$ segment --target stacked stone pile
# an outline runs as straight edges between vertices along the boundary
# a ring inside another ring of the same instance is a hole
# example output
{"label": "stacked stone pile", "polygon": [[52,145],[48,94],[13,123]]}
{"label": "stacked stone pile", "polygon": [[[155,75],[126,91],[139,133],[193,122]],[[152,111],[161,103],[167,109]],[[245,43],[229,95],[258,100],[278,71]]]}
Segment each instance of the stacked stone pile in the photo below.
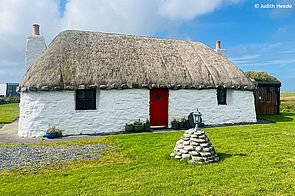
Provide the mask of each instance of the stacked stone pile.
{"label": "stacked stone pile", "polygon": [[187,160],[191,163],[208,163],[220,161],[214,148],[209,139],[202,129],[196,128],[191,128],[193,129],[186,130],[184,134],[178,142],[177,140],[176,146],[170,156],[180,160]]}

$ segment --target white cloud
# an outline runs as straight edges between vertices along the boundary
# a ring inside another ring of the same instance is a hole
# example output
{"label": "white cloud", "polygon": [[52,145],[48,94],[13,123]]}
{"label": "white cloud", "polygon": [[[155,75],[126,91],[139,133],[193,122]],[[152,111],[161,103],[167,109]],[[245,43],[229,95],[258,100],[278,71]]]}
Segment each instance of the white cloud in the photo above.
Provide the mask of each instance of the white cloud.
{"label": "white cloud", "polygon": [[31,25],[36,22],[47,25],[42,29],[46,37],[52,38],[59,28],[58,11],[58,0],[44,0],[40,1],[30,0],[1,0],[0,3],[0,82],[10,82],[19,81],[24,71],[24,56],[26,36],[31,34]]}
{"label": "white cloud", "polygon": [[65,27],[69,29],[79,29],[95,31],[118,32],[122,33],[139,34],[151,35],[160,27],[159,24],[163,23],[163,19],[157,14],[157,10],[159,5],[158,0],[104,0],[97,1],[89,0],[72,0],[67,4],[64,17]]}
{"label": "white cloud", "polygon": [[66,8],[63,14],[59,14],[59,6],[60,0],[0,0],[0,83],[5,82],[15,82],[20,80],[24,70],[24,56],[26,36],[31,34],[31,24],[36,23],[41,24],[41,34],[43,34],[47,42],[50,42],[54,36],[64,29],[74,29],[134,34],[143,35],[154,35],[156,32],[173,30],[183,22],[193,19],[203,14],[210,13],[224,4],[230,4],[239,2],[242,0],[145,0],[69,0],[66,5]]}
{"label": "white cloud", "polygon": [[176,19],[189,20],[193,19],[198,16],[212,12],[223,4],[233,4],[241,2],[241,0],[189,0],[163,0],[159,10],[160,15],[167,17],[174,20]]}
{"label": "white cloud", "polygon": [[258,44],[240,45],[236,47],[229,49],[230,59],[235,63],[240,66],[254,67],[257,66],[275,66],[273,67],[290,65],[295,63],[294,55],[295,53],[295,47],[294,49],[295,41],[290,41],[288,42],[279,42],[267,44]]}

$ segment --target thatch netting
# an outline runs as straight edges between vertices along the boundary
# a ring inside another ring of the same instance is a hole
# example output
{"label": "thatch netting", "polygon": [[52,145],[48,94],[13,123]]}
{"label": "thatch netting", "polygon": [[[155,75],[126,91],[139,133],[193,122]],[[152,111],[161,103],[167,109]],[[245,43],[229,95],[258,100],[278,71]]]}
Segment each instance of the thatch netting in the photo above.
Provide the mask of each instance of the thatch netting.
{"label": "thatch netting", "polygon": [[209,47],[202,43],[189,41],[166,39],[162,39],[125,35],[68,30],[60,33],[26,73],[20,85],[21,91],[32,90],[73,89],[77,88],[81,85],[90,86],[96,86],[102,88],[139,88],[146,87],[153,88],[157,87],[170,88],[215,88],[220,87],[252,90],[254,86],[250,79],[238,68],[232,63],[218,54]]}

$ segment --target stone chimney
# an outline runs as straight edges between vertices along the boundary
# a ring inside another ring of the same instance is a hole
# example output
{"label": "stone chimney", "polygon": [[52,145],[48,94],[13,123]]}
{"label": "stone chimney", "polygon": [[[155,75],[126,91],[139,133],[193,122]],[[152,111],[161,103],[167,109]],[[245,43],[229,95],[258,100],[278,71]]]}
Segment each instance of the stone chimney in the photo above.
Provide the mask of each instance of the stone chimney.
{"label": "stone chimney", "polygon": [[218,40],[216,42],[216,48],[214,49],[215,51],[216,52],[226,58],[227,58],[227,50],[223,49],[221,49],[221,42],[222,41]]}
{"label": "stone chimney", "polygon": [[32,27],[33,25],[32,34],[33,35],[40,35],[39,28],[40,30],[40,26],[37,24],[33,24]]}
{"label": "stone chimney", "polygon": [[216,43],[216,49],[221,49],[221,41],[217,40]]}
{"label": "stone chimney", "polygon": [[33,24],[32,29],[32,35],[27,37],[26,45],[25,60],[25,66],[26,72],[42,53],[47,47],[46,46],[44,37],[40,35],[40,26],[37,24]]}

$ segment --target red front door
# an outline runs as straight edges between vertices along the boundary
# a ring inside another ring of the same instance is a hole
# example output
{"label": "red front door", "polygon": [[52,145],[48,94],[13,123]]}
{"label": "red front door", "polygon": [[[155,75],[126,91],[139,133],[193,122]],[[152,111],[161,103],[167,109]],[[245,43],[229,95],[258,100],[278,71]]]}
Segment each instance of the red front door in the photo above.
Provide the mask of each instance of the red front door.
{"label": "red front door", "polygon": [[151,126],[156,127],[168,127],[168,99],[169,93],[168,89],[163,89],[158,88],[150,90],[150,120]]}

